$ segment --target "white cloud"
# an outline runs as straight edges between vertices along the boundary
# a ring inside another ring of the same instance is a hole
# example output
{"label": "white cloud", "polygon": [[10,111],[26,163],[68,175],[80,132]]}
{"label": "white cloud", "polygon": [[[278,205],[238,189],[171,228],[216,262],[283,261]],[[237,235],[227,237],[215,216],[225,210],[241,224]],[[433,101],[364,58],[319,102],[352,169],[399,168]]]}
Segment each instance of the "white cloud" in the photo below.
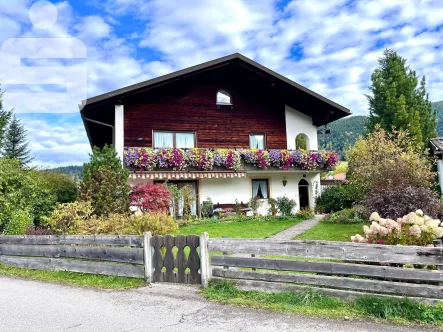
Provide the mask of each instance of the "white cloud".
{"label": "white cloud", "polygon": [[[80,39],[87,45],[88,57],[84,64],[88,70],[88,95],[92,96],[232,53],[239,52],[266,66],[347,107],[355,114],[367,114],[366,94],[370,83],[370,76],[385,48],[397,49],[419,76],[426,75],[431,100],[443,100],[443,80],[440,72],[443,59],[443,0],[361,0],[357,1],[337,0],[320,1],[294,0],[287,3],[275,0],[230,0],[203,0],[173,1],[167,0],[89,0],[88,4],[95,3],[89,14],[79,15],[74,0],[57,2],[59,22],[48,32],[33,28],[29,22],[27,11],[32,0],[15,0],[16,6],[4,5],[10,1],[0,0],[0,43],[11,37],[67,37]],[[46,128],[50,132],[55,132],[60,142],[45,139],[42,131],[34,147],[48,163],[56,161],[44,151],[56,151],[58,146],[75,148],[69,158],[76,158],[75,151],[86,142],[69,141],[57,128]],[[60,110],[76,112],[78,100],[70,100],[67,105],[59,105],[50,100],[42,100],[37,94],[17,107],[18,112],[47,111],[52,112]],[[47,63],[64,67],[64,61],[52,60]],[[9,59],[1,58],[4,63]],[[79,127],[79,135],[83,128]]]}

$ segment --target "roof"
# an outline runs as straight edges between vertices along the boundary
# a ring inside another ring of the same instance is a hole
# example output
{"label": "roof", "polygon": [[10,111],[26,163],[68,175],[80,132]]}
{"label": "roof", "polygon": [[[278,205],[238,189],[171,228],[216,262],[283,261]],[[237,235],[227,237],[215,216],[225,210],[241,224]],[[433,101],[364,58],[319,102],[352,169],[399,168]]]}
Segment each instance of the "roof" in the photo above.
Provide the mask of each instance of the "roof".
{"label": "roof", "polygon": [[430,146],[432,150],[433,154],[443,154],[443,137],[437,137],[439,138],[434,138],[430,140]]}
{"label": "roof", "polygon": [[108,99],[113,100],[118,100],[118,98],[133,94],[158,85],[161,85],[184,76],[206,70],[234,60],[242,61],[264,72],[289,85],[330,105],[343,112],[347,115],[351,113],[349,109],[332,101],[301,85],[291,80],[284,76],[277,73],[262,65],[238,53],[229,55],[191,67],[168,74],[119,89],[82,101],[82,105],[79,105],[80,109],[87,107],[91,107],[102,102],[106,102]]}

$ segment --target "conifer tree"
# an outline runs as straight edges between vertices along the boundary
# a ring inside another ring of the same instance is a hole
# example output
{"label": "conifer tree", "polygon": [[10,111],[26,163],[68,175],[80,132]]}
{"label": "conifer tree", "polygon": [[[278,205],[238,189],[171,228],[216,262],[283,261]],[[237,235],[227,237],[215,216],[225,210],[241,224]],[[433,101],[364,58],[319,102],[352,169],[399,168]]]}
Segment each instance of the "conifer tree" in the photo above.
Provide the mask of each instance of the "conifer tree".
{"label": "conifer tree", "polygon": [[105,145],[101,151],[98,147],[94,147],[92,154],[90,154],[90,162],[84,164],[83,169],[82,181],[80,184],[80,200],[90,201],[96,215],[100,216],[104,215],[108,215],[112,213],[129,213],[129,197],[130,189],[127,183],[129,172],[122,167],[122,161],[118,158],[117,153],[112,146]]}
{"label": "conifer tree", "polygon": [[30,151],[28,148],[28,146],[26,130],[14,113],[10,122],[5,136],[3,152],[4,157],[18,159],[21,163],[22,167],[26,167],[33,159],[30,155]]}
{"label": "conifer tree", "polygon": [[419,79],[415,71],[411,70],[406,64],[407,60],[398,55],[395,51],[387,49],[379,60],[379,68],[375,69],[371,77],[372,85],[370,88],[372,95],[367,96],[369,102],[370,118],[369,129],[373,130],[378,123],[386,131],[392,131],[394,127],[399,130],[408,130],[411,135],[420,146],[427,147],[429,140],[437,135],[436,128],[437,123],[435,110],[432,107],[426,92],[426,83],[424,75],[419,84]]}
{"label": "conifer tree", "polygon": [[11,111],[4,110],[3,107],[3,92],[0,87],[0,152],[3,148],[4,140],[7,129],[7,126],[11,117]]}

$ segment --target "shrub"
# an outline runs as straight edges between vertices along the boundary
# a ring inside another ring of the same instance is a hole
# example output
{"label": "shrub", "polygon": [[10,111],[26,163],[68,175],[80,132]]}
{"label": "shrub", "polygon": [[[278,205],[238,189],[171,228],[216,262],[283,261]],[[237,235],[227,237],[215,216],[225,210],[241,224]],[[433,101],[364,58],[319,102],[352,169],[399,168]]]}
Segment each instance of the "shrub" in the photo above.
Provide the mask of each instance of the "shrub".
{"label": "shrub", "polygon": [[366,222],[364,221],[368,219],[363,219],[359,214],[357,210],[353,208],[348,208],[350,209],[344,209],[335,213],[331,215],[329,215],[322,219],[322,222],[326,223],[341,224],[350,224],[361,223]]}
{"label": "shrub", "polygon": [[127,183],[129,171],[122,167],[122,161],[117,157],[117,153],[112,146],[105,145],[101,151],[98,147],[94,147],[92,154],[90,154],[90,162],[84,164],[83,169],[82,181],[80,184],[80,195],[79,199],[83,201],[90,201],[95,215],[106,215],[112,213],[129,213],[129,197],[130,189]]}
{"label": "shrub", "polygon": [[424,213],[436,219],[440,214],[441,208],[440,200],[437,194],[431,190],[426,188],[420,188],[409,186],[405,187],[401,186],[396,186],[389,188],[382,188],[374,192],[370,193],[363,203],[365,207],[371,211],[375,211],[387,218],[397,218],[415,210],[422,209]]}
{"label": "shrub", "polygon": [[416,212],[412,212],[396,220],[381,218],[377,212],[372,213],[370,219],[372,222],[371,227],[363,226],[364,237],[358,234],[351,237],[352,242],[385,244],[394,245],[416,245],[423,246],[432,244],[434,239],[443,237],[443,225],[438,219],[434,219],[424,214],[422,210],[417,210]]}
{"label": "shrub", "polygon": [[171,216],[164,213],[151,213],[147,214],[144,214],[140,216],[132,216],[129,218],[130,222],[127,227],[123,230],[123,234],[142,234],[149,231],[156,235],[163,235],[175,232],[178,228],[178,224]]}
{"label": "shrub", "polygon": [[258,209],[262,206],[262,202],[258,196],[251,198],[249,202],[248,201],[248,205],[252,210],[255,216],[258,212],[257,213]]}
{"label": "shrub", "polygon": [[242,215],[241,214],[242,205],[241,204],[236,197],[235,202],[233,210],[236,214],[238,216]]}
{"label": "shrub", "polygon": [[20,161],[7,158],[0,158],[0,231],[10,222],[13,212],[20,210],[27,210],[32,217],[34,223],[38,225],[43,217],[50,215],[56,204],[56,200],[46,179],[41,173],[33,169],[25,169],[21,168]]}
{"label": "shrub", "polygon": [[434,184],[436,176],[432,169],[432,164],[425,154],[416,147],[408,132],[404,131],[395,131],[389,133],[377,126],[374,131],[366,136],[359,138],[352,149],[348,152],[349,159],[347,176],[351,183],[359,185],[365,192],[371,192],[378,191],[379,188],[385,188],[400,185],[404,187],[409,186],[431,188]]}
{"label": "shrub", "polygon": [[186,185],[180,189],[181,194],[183,201],[183,213],[182,218],[187,222],[191,216],[191,208],[193,204],[196,200],[196,197],[194,193],[193,189],[190,185]]}
{"label": "shrub", "polygon": [[78,233],[81,224],[92,217],[93,209],[90,202],[76,201],[78,202],[60,204],[53,212],[50,218],[48,218],[47,222],[50,227],[54,231],[58,234],[74,234]]}
{"label": "shrub", "polygon": [[45,228],[40,226],[34,227],[36,226],[28,226],[25,231],[25,235],[54,235],[56,234],[55,231],[54,231],[49,228]]}
{"label": "shrub", "polygon": [[296,204],[295,200],[291,199],[290,199],[286,196],[281,196],[276,199],[276,203],[278,208],[280,212],[283,216],[288,216],[292,215],[293,211],[294,207],[295,209]]}
{"label": "shrub", "polygon": [[26,230],[29,226],[33,225],[33,218],[31,214],[26,210],[17,210],[12,212],[11,218],[9,222],[6,226],[4,232],[5,235],[24,235]]}
{"label": "shrub", "polygon": [[364,194],[361,188],[357,185],[347,184],[336,186],[330,186],[323,190],[320,196],[316,197],[316,210],[321,213],[331,213],[339,211],[344,209],[351,208],[354,204],[359,202],[364,199]]}
{"label": "shrub", "polygon": [[314,218],[315,216],[314,212],[312,208],[305,208],[298,211],[295,216],[300,219],[302,220],[306,220]]}
{"label": "shrub", "polygon": [[153,182],[149,182],[144,184],[139,184],[131,188],[131,192],[130,197],[131,202],[136,204],[142,211],[147,212],[167,212],[169,209],[171,201],[171,193],[166,185],[162,184],[154,184]]}
{"label": "shrub", "polygon": [[55,195],[58,203],[65,203],[74,202],[78,195],[78,190],[77,185],[72,177],[66,174],[59,173],[51,171],[44,171],[40,173],[47,179],[52,191]]}
{"label": "shrub", "polygon": [[155,212],[138,215],[118,214],[111,214],[108,216],[103,216],[94,218],[87,220],[83,220],[80,224],[78,229],[80,234],[134,234],[139,235],[149,231],[156,235],[162,235],[175,232],[178,228],[177,222],[170,216],[165,213],[159,212]]}
{"label": "shrub", "polygon": [[208,218],[212,216],[214,212],[213,213],[214,209],[213,203],[210,197],[207,197],[205,201],[203,202],[201,211],[202,217],[203,218]]}
{"label": "shrub", "polygon": [[268,212],[270,214],[273,216],[274,216],[278,213],[277,200],[273,198],[269,198],[268,200],[268,204],[270,205]]}

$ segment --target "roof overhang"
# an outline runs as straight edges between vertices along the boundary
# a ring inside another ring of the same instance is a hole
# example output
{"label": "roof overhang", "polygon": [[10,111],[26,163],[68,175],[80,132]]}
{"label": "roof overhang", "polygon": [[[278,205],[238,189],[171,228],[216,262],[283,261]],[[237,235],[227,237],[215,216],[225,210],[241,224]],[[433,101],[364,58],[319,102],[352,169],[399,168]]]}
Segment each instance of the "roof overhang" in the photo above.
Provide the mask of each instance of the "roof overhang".
{"label": "roof overhang", "polygon": [[109,92],[83,101],[79,108],[81,109],[88,109],[106,103],[111,102],[116,103],[127,97],[168,83],[185,77],[189,75],[193,75],[222,66],[226,65],[234,61],[240,61],[254,68],[262,74],[268,75],[291,88],[293,88],[317,99],[325,103],[342,114],[342,117],[352,114],[349,109],[336,103],[329,99],[297,83],[238,53],[236,53],[223,57],[197,65],[149,80]]}

